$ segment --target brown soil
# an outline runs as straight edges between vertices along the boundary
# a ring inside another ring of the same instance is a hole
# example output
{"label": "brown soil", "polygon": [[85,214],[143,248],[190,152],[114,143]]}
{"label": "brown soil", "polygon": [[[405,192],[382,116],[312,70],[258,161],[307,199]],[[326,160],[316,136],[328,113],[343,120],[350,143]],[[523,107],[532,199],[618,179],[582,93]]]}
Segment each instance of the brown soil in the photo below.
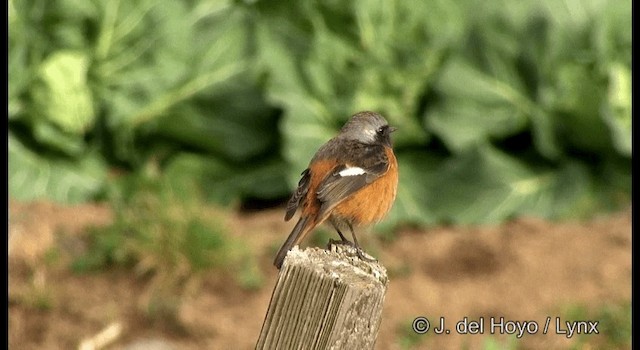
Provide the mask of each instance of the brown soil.
{"label": "brown soil", "polygon": [[[377,349],[427,348],[480,349],[492,342],[511,344],[506,335],[490,334],[490,317],[504,317],[504,321],[536,321],[539,327],[537,335],[526,335],[517,341],[518,348],[569,348],[573,346],[595,348],[607,343],[601,322],[598,335],[567,336],[555,333],[556,317],[570,317],[566,310],[583,308],[589,318],[607,306],[629,307],[631,298],[631,211],[627,210],[616,214],[598,216],[587,221],[554,223],[532,218],[523,218],[494,227],[439,227],[419,231],[414,229],[400,230],[393,241],[387,242],[361,234],[361,243],[389,269],[390,279]],[[101,225],[109,222],[112,213],[103,205],[91,204],[70,207],[44,203],[20,203],[11,201],[9,213],[9,349],[77,349],[82,340],[93,336],[115,322],[122,326],[122,332],[107,349],[133,349],[132,343],[152,339],[158,344],[178,349],[252,349],[259,334],[277,274],[271,263],[275,249],[284,239],[293,224],[282,222],[282,210],[270,210],[247,214],[234,214],[228,225],[257,255],[265,282],[259,290],[244,290],[227,274],[211,271],[204,276],[198,288],[183,300],[179,313],[181,329],[150,321],[140,307],[145,297],[148,281],[125,268],[83,274],[73,273],[64,257],[82,250],[87,225]],[[411,330],[411,323],[418,316],[425,316],[436,326],[442,316],[451,334],[436,335],[431,331],[418,337]],[[484,319],[484,335],[459,335],[455,326],[467,316],[470,321]],[[547,317],[552,317],[548,335],[541,334]]]}

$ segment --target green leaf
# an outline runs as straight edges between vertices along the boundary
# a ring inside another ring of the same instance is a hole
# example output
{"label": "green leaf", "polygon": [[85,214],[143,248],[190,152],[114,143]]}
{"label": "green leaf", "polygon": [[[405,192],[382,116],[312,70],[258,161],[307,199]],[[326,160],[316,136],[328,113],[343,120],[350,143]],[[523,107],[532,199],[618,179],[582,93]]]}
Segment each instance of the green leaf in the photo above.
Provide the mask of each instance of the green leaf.
{"label": "green leaf", "polygon": [[558,67],[558,83],[556,93],[556,107],[558,115],[558,126],[559,132],[568,147],[575,148],[594,153],[605,153],[612,147],[611,134],[602,131],[608,129],[601,116],[602,107],[605,101],[606,91],[604,85],[599,83],[598,73],[588,66],[581,64],[570,63]]}
{"label": "green leaf", "polygon": [[298,68],[296,57],[299,53],[289,41],[302,42],[307,33],[287,18],[281,18],[281,22],[272,23],[279,18],[264,18],[263,22],[258,24],[257,36],[260,68],[268,72],[267,95],[269,102],[284,109],[280,127],[283,137],[283,155],[290,164],[292,170],[289,174],[287,183],[292,187],[298,180],[299,173],[307,167],[309,161],[319,146],[331,138],[335,132],[331,114],[325,105],[320,101],[312,97],[307,91]]}
{"label": "green leaf", "polygon": [[521,162],[488,146],[467,152],[445,162],[435,175],[430,187],[433,209],[440,219],[461,224],[498,223],[512,216],[523,214],[533,215],[549,218],[557,218],[581,214],[585,211],[576,212],[577,208],[583,207],[582,202],[590,198],[589,188],[591,180],[585,167],[576,163],[569,163],[559,170],[549,169],[533,169]]}
{"label": "green leaf", "polygon": [[87,154],[79,160],[60,159],[52,157],[45,157],[30,150],[18,139],[9,132],[9,154],[8,158],[9,190],[10,197],[21,200],[33,200],[46,198],[63,203],[80,203],[94,198],[103,188],[106,177],[106,168],[100,157],[92,153]]}
{"label": "green leaf", "polygon": [[487,142],[492,138],[502,138],[518,133],[526,127],[528,118],[535,110],[531,101],[521,93],[521,88],[519,82],[502,80],[498,77],[482,71],[461,60],[456,60],[448,65],[442,74],[438,86],[440,92],[447,99],[425,115],[426,123],[433,132],[440,136],[450,150],[457,153]]}
{"label": "green leaf", "polygon": [[271,159],[260,162],[256,162],[250,166],[235,166],[214,158],[195,154],[181,153],[172,160],[166,167],[166,175],[172,183],[174,188],[182,188],[186,189],[194,185],[203,193],[205,198],[209,201],[223,205],[235,204],[242,199],[249,198],[257,198],[272,199],[279,198],[288,194],[288,187],[285,180],[284,167],[283,163],[276,159]]}
{"label": "green leaf", "polygon": [[82,52],[60,50],[43,62],[39,70],[38,83],[33,87],[32,92],[35,108],[32,113],[38,122],[48,122],[58,127],[64,132],[71,134],[81,135],[94,124],[95,118],[92,95],[87,83],[87,74],[89,67],[89,58]]}
{"label": "green leaf", "polygon": [[15,1],[11,0],[9,3],[9,36],[8,69],[8,116],[9,120],[17,118],[23,115],[26,104],[24,97],[28,91],[29,85],[34,76],[34,68],[28,64],[28,55],[29,43],[26,38],[28,37],[28,30],[20,12],[15,7]]}
{"label": "green leaf", "polygon": [[76,157],[81,157],[85,151],[87,146],[83,138],[78,135],[67,133],[61,130],[54,125],[47,123],[37,123],[33,125],[33,134],[35,139],[55,149],[63,151],[65,154]]}
{"label": "green leaf", "polygon": [[619,153],[626,156],[631,156],[632,150],[632,137],[631,96],[631,70],[626,66],[619,64],[615,64],[610,67],[609,76],[609,87],[607,103],[603,115],[604,120],[607,124],[610,130],[614,146]]}
{"label": "green leaf", "polygon": [[[247,62],[249,35],[245,14],[227,5],[204,3],[192,5],[180,2],[163,1],[159,2],[105,2],[104,16],[101,20],[101,29],[96,49],[97,61],[95,72],[97,89],[103,101],[107,118],[106,123],[115,140],[113,150],[117,158],[136,165],[141,155],[147,153],[144,147],[137,148],[136,138],[141,130],[148,132],[149,128],[172,130],[174,122],[172,116],[185,111],[193,111],[202,100],[213,99],[216,93],[227,92],[224,87],[249,68]],[[202,122],[186,121],[186,127],[177,133],[182,138],[203,139],[198,133],[190,134],[189,126]],[[181,116],[180,123],[190,116]],[[216,122],[207,122],[214,128]],[[168,124],[157,127],[157,123]]]}
{"label": "green leaf", "polygon": [[189,103],[185,103],[178,106],[170,113],[145,127],[151,133],[167,137],[186,145],[205,151],[236,162],[240,162],[259,155],[267,153],[276,145],[278,135],[276,111],[269,107],[258,89],[245,79],[230,86],[218,88],[206,98],[196,98]]}

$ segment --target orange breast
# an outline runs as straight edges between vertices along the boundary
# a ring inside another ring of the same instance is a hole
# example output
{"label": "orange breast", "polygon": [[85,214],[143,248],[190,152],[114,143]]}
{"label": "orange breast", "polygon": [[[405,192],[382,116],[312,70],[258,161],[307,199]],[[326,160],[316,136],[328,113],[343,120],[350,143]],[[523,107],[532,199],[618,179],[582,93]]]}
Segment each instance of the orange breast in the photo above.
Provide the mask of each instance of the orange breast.
{"label": "orange breast", "polygon": [[386,173],[379,178],[336,206],[331,214],[350,221],[353,225],[368,225],[379,221],[384,218],[391,208],[395,200],[397,192],[398,176],[398,167],[396,158],[391,148],[385,147],[385,151],[389,161],[389,167]]}

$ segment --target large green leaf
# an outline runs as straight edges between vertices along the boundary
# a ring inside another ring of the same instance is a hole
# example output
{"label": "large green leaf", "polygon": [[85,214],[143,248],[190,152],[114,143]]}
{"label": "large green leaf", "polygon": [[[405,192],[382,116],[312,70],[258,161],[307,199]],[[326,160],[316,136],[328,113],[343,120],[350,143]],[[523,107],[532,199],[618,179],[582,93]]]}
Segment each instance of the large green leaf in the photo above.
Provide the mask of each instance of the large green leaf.
{"label": "large green leaf", "polygon": [[21,200],[34,200],[46,198],[55,201],[67,203],[80,203],[94,198],[103,188],[106,178],[106,167],[100,157],[93,153],[88,153],[82,158],[75,160],[54,158],[38,154],[29,149],[18,139],[9,133],[8,173],[9,177],[9,197]]}
{"label": "large green leaf", "polygon": [[589,195],[590,179],[586,168],[576,163],[570,163],[559,169],[534,169],[519,161],[489,146],[484,146],[465,153],[444,163],[433,176],[433,181],[429,184],[433,208],[437,216],[442,220],[465,224],[480,223],[497,223],[515,215],[526,214],[552,218],[583,214],[576,211]]}
{"label": "large green leaf", "polygon": [[238,204],[242,199],[253,198],[275,199],[285,196],[288,192],[288,187],[285,178],[283,163],[275,158],[256,163],[251,166],[235,166],[221,160],[195,154],[181,153],[172,160],[166,169],[166,174],[175,189],[184,189],[183,193],[189,193],[194,189],[200,191],[207,200],[224,205]]}
{"label": "large green leaf", "polygon": [[162,123],[161,129],[171,129],[175,121],[169,117],[184,110],[179,110],[179,105],[188,104],[187,109],[193,108],[204,95],[209,98],[239,73],[247,69],[248,41],[249,37],[244,15],[226,4],[220,5],[204,3],[199,6],[170,1],[152,2],[106,2],[96,50],[96,75],[99,79],[98,91],[103,99],[105,111],[108,117],[107,124],[114,136],[115,157],[134,163],[145,150],[137,150],[135,140],[137,128],[149,128],[148,123]]}
{"label": "large green leaf", "polygon": [[566,64],[558,67],[558,83],[556,91],[556,108],[558,112],[558,130],[568,147],[595,153],[604,153],[613,147],[610,133],[606,132],[607,127],[600,115],[606,100],[606,86],[596,83],[600,76],[590,68],[581,64]]}
{"label": "large green leaf", "polygon": [[440,73],[434,89],[438,98],[425,115],[426,123],[445,143],[452,152],[464,152],[478,145],[511,137],[531,127],[534,145],[544,157],[556,159],[560,152],[554,123],[548,107],[540,99],[545,86],[538,65],[546,59],[544,49],[548,34],[548,21],[542,14],[543,7],[533,2],[516,2],[507,4],[494,3],[469,5],[474,15],[469,18],[469,28],[465,42],[458,47]]}
{"label": "large green leaf", "polygon": [[[271,102],[286,108],[279,128],[284,137],[283,154],[293,167],[288,178],[288,182],[292,187],[298,180],[298,174],[307,167],[309,161],[318,147],[332,137],[334,132],[331,127],[331,114],[321,102],[314,98],[307,92],[298,70],[295,58],[296,52],[291,52],[287,42],[289,35],[299,40],[305,36],[305,31],[297,27],[286,19],[282,19],[282,23],[279,27],[274,23],[266,23],[258,29],[257,35],[260,52],[260,64],[269,74],[269,87],[267,96]],[[286,36],[278,31],[283,27],[287,28]],[[265,22],[278,19],[264,18]]]}
{"label": "large green leaf", "polygon": [[36,130],[34,134],[39,141],[69,154],[78,155],[83,141],[84,133],[94,125],[95,117],[93,99],[87,79],[89,59],[84,53],[73,51],[58,51],[45,60],[40,67],[37,83],[31,87],[31,94],[33,101],[33,106],[29,112]]}
{"label": "large green leaf", "polygon": [[631,90],[631,70],[626,66],[619,64],[612,64],[610,68],[609,79],[609,87],[607,97],[607,103],[605,108],[602,112],[604,121],[609,127],[613,144],[618,152],[625,156],[631,156],[632,150],[632,139]]}
{"label": "large green leaf", "polygon": [[21,14],[16,8],[13,0],[8,3],[9,13],[8,17],[9,21],[8,30],[9,41],[8,64],[8,116],[9,120],[17,118],[24,114],[25,104],[24,97],[27,93],[29,84],[35,75],[33,72],[35,68],[29,65],[28,56],[29,43],[27,39],[28,35],[28,26]]}
{"label": "large green leaf", "polygon": [[184,145],[196,148],[237,163],[259,155],[267,153],[277,145],[278,133],[276,111],[266,104],[260,90],[250,84],[245,78],[239,83],[217,89],[205,98],[198,98],[190,102],[178,105],[163,117],[145,126],[147,132],[167,137]]}
{"label": "large green leaf", "polygon": [[448,65],[442,73],[438,86],[439,90],[446,96],[450,96],[446,102],[429,111],[425,116],[427,124],[434,133],[438,134],[453,152],[462,152],[495,138],[505,137],[519,132],[525,128],[531,102],[521,95],[515,82],[502,81],[498,78],[482,72],[456,59]]}

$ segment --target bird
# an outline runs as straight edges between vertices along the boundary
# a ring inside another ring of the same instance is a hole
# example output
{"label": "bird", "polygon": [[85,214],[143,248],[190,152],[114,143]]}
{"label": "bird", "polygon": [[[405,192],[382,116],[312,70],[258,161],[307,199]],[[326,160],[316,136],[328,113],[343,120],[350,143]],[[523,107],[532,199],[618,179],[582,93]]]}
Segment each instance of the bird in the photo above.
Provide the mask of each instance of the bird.
{"label": "bird", "polygon": [[[391,135],[397,128],[390,126],[384,117],[377,113],[369,111],[361,111],[351,116],[337,135],[321,146],[312,158],[307,168],[302,172],[297,188],[286,205],[285,221],[289,221],[299,209],[300,216],[296,224],[275,257],[274,264],[279,270],[287,254],[294,246],[299,244],[307,234],[326,221],[331,224],[341,238],[340,242],[354,246],[359,258],[371,261],[363,255],[354,231],[354,226],[358,227],[373,224],[383,219],[391,209],[396,198],[398,181],[398,164],[393,149]],[[342,230],[350,230],[353,243],[344,237]]]}

